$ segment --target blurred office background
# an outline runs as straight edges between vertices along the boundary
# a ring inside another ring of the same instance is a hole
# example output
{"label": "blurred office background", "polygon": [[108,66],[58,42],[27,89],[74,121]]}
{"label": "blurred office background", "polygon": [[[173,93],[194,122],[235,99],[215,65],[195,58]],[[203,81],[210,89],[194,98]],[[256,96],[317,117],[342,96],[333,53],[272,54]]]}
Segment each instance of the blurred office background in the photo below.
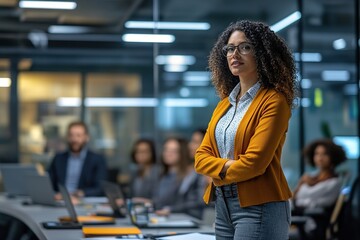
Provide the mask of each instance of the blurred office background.
{"label": "blurred office background", "polygon": [[[32,1],[0,0],[0,162],[39,162],[46,166],[55,152],[65,148],[64,137],[67,123],[80,118],[90,125],[91,147],[106,156],[109,166],[125,173],[130,161],[130,150],[133,143],[140,137],[154,138],[160,147],[165,137],[176,135],[189,138],[194,129],[206,127],[218,99],[210,82],[210,75],[207,71],[207,60],[209,53],[219,34],[233,21],[244,19],[264,21],[282,36],[293,51],[297,62],[299,86],[302,94],[298,101],[298,107],[293,110],[286,143],[283,150],[283,167],[292,188],[306,167],[301,156],[301,150],[305,144],[317,138],[331,137],[346,148],[349,159],[344,167],[350,169],[354,178],[358,172],[359,147],[358,143],[359,123],[359,0],[308,0],[298,1],[276,0],[270,1],[256,0],[248,1],[226,0],[87,0],[65,1],[65,9],[48,9],[44,0],[36,8],[28,8]],[[128,34],[152,34],[135,39],[138,35]],[[160,34],[161,38],[153,39],[154,34]]]}

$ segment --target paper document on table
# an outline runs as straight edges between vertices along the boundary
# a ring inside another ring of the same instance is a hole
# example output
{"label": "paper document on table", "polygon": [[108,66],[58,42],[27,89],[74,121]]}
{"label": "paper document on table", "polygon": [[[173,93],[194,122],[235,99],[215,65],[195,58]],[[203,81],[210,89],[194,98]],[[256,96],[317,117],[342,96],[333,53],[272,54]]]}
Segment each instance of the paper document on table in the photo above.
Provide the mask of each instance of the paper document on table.
{"label": "paper document on table", "polygon": [[157,238],[155,239],[162,240],[195,240],[193,239],[200,240],[215,240],[215,235],[206,234],[198,233],[191,233],[189,234],[182,234],[169,236]]}

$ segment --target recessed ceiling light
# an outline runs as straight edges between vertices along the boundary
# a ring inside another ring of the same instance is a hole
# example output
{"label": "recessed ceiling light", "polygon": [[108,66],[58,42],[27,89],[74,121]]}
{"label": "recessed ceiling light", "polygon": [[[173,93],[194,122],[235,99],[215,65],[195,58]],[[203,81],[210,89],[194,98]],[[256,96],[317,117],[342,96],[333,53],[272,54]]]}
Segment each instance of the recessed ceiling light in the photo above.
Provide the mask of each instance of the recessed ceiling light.
{"label": "recessed ceiling light", "polygon": [[346,81],[350,80],[350,72],[346,70],[323,70],[321,74],[323,80],[326,81]]}
{"label": "recessed ceiling light", "polygon": [[310,107],[311,106],[311,102],[309,98],[301,98],[301,106],[304,107]]}
{"label": "recessed ceiling light", "polygon": [[338,39],[333,41],[333,48],[337,50],[340,50],[346,48],[346,44],[347,45],[345,40],[342,38]]}
{"label": "recessed ceiling light", "polygon": [[53,25],[48,28],[48,32],[53,34],[57,34],[61,33],[63,34],[80,33],[85,33],[90,32],[91,28],[83,26],[71,26],[57,25]]}
{"label": "recessed ceiling light", "polygon": [[[301,60],[304,62],[321,62],[322,60],[322,55],[319,53],[302,53],[301,56]],[[298,53],[294,53],[295,62],[296,61],[300,61],[300,54]]]}
{"label": "recessed ceiling light", "polygon": [[208,104],[208,100],[203,98],[167,98],[162,101],[162,104],[167,107],[206,107]]}
{"label": "recessed ceiling light", "polygon": [[302,79],[301,84],[301,88],[303,89],[307,89],[311,88],[312,84],[312,81],[309,79]]}
{"label": "recessed ceiling light", "polygon": [[[85,106],[90,107],[156,107],[158,104],[158,100],[154,98],[86,98],[85,101]],[[72,97],[63,97],[57,99],[57,106],[64,107],[79,107],[81,104],[80,98]]]}
{"label": "recessed ceiling light", "polygon": [[296,11],[283,19],[269,27],[275,32],[277,32],[285,28],[295,22],[301,18],[301,13],[298,11]]}
{"label": "recessed ceiling light", "polygon": [[168,64],[170,65],[165,65],[164,68],[165,71],[168,72],[185,72],[188,68],[188,66],[186,65]]}
{"label": "recessed ceiling light", "polygon": [[72,10],[76,8],[77,6],[78,5],[74,2],[64,1],[35,1],[27,0],[23,0],[19,2],[19,7],[24,8],[43,9],[57,9]]}
{"label": "recessed ceiling light", "polygon": [[126,42],[133,42],[152,43],[171,43],[175,41],[175,36],[168,34],[125,34],[122,36],[122,40]]}
{"label": "recessed ceiling light", "polygon": [[183,30],[209,30],[210,28],[210,24],[205,22],[164,22],[144,21],[128,21],[124,24],[126,28],[141,29],[162,29]]}
{"label": "recessed ceiling light", "polygon": [[10,87],[11,85],[11,79],[9,78],[0,78],[0,87]]}
{"label": "recessed ceiling light", "polygon": [[184,78],[183,76],[184,81],[202,82],[209,82],[210,80],[210,72],[204,71],[189,71],[184,73]]}
{"label": "recessed ceiling light", "polygon": [[190,55],[159,55],[155,58],[155,62],[160,65],[164,65],[168,64],[173,65],[192,65],[196,62],[196,58],[194,56]]}

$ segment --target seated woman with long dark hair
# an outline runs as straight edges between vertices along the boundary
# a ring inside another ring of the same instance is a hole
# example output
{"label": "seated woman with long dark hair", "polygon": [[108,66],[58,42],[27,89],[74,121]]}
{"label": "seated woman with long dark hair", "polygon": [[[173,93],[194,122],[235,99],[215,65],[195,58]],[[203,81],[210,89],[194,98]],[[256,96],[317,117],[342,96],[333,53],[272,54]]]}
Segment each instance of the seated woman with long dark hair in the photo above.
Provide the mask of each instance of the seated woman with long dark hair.
{"label": "seated woman with long dark hair", "polygon": [[156,163],[156,155],[155,146],[153,141],[148,139],[139,139],[134,145],[131,154],[132,162],[136,164],[136,168],[131,175],[130,188],[130,194],[132,198],[136,201],[149,200],[153,198],[153,194],[154,190],[157,186],[159,179],[160,170]]}

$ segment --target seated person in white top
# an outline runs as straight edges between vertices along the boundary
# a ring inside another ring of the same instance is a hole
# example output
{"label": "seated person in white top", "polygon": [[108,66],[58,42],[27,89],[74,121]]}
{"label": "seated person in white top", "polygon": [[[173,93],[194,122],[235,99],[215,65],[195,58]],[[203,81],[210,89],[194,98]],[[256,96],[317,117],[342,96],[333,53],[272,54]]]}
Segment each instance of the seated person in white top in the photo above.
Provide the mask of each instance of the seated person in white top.
{"label": "seated person in white top", "polygon": [[321,207],[326,208],[334,205],[340,192],[341,185],[341,181],[336,174],[335,169],[338,165],[346,160],[346,156],[344,150],[339,146],[335,144],[330,140],[326,139],[322,139],[313,142],[306,147],[304,151],[304,154],[307,158],[310,164],[318,169],[317,173],[313,175],[304,174],[301,178],[294,192],[294,202],[296,207],[306,208]]}
{"label": "seated person in white top", "polygon": [[335,144],[330,140],[326,139],[321,139],[311,143],[305,148],[304,153],[312,166],[316,167],[318,171],[314,175],[305,174],[301,177],[293,195],[293,204],[294,202],[293,214],[296,215],[302,214],[305,209],[309,214],[309,210],[316,208],[321,210],[322,214],[310,214],[309,217],[305,224],[304,229],[308,239],[314,239],[318,240],[325,239],[326,228],[328,225],[333,208],[341,189],[342,183],[341,179],[336,174],[335,169],[338,165],[346,160],[346,156],[344,150],[339,146]]}

